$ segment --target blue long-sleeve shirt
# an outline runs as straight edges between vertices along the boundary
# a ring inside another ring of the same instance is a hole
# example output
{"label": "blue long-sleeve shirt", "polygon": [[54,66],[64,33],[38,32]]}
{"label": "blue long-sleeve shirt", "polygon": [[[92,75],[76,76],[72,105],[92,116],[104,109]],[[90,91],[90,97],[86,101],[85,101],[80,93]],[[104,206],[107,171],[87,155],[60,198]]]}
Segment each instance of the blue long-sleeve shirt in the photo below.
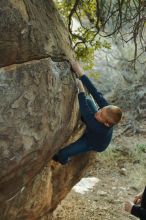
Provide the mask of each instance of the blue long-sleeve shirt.
{"label": "blue long-sleeve shirt", "polygon": [[[89,106],[88,105],[86,97],[84,92],[80,92],[78,95],[80,110],[82,117],[86,125],[86,129],[85,134],[87,135],[87,139],[88,143],[92,149],[97,151],[100,152],[105,150],[108,146],[111,140],[112,136],[113,129],[112,127],[108,127],[101,123],[97,121],[94,115],[95,115],[95,112],[92,112]],[[108,105],[108,103],[104,97],[102,95],[94,86],[87,76],[85,75],[81,76],[80,79],[86,87],[100,108],[101,108]]]}

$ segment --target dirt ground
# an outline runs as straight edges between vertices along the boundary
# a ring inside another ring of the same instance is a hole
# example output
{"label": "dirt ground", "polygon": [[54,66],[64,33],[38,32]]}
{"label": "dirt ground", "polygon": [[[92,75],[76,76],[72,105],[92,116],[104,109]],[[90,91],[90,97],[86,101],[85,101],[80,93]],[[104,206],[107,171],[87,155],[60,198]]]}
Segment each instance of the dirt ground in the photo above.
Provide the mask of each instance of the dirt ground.
{"label": "dirt ground", "polygon": [[[129,199],[130,200],[143,189],[146,183],[146,133],[134,134],[129,130],[126,131],[126,133],[122,133],[122,129],[117,129],[114,135],[114,140],[108,150],[102,153],[97,154],[97,158],[94,166],[86,175],[86,177],[96,177],[100,180],[94,187],[83,195],[72,190],[65,199],[61,203],[58,207],[54,214],[54,220],[121,220],[132,220],[137,219],[123,210],[124,202]],[[143,123],[143,131],[146,127]],[[124,124],[123,129],[124,131]]]}

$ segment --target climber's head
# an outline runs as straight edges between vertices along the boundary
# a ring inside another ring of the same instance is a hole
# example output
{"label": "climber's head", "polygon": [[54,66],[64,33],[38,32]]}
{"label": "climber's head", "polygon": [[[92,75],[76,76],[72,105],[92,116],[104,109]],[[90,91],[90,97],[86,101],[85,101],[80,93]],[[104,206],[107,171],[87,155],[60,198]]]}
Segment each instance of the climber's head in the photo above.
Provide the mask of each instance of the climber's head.
{"label": "climber's head", "polygon": [[109,106],[106,106],[102,108],[97,112],[95,114],[95,118],[100,122],[104,124],[105,126],[110,127],[116,124],[120,121],[122,116],[122,112],[120,108],[116,106],[112,105],[107,105]]}

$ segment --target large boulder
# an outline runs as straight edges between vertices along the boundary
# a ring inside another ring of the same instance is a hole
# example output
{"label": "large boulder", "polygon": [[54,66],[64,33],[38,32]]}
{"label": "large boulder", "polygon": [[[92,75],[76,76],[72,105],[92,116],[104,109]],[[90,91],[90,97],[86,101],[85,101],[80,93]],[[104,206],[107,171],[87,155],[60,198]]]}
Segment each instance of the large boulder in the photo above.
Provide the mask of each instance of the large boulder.
{"label": "large boulder", "polygon": [[70,70],[69,59],[73,56],[67,31],[56,9],[52,0],[0,0],[0,7],[0,101],[0,195],[0,219],[5,220],[19,220],[51,219],[52,211],[57,205],[66,195],[72,187],[81,177],[89,164],[90,158],[90,154],[85,154],[75,158],[67,165],[63,166],[51,161],[52,156],[62,147],[80,137],[84,130],[84,126],[79,120],[77,92],[74,74]]}

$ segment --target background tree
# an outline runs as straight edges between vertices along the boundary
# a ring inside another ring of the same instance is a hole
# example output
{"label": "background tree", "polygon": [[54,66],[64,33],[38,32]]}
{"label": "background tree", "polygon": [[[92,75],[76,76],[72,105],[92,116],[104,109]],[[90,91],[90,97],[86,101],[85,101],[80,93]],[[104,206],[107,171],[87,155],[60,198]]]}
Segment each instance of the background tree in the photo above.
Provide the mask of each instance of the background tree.
{"label": "background tree", "polygon": [[[146,50],[146,42],[145,38],[146,30],[146,1],[142,0],[61,0],[63,1],[57,0],[58,7],[60,11],[64,18],[69,30],[73,47],[77,54],[77,57],[82,59],[82,60],[93,64],[94,51],[102,47],[110,48],[110,44],[107,40],[111,37],[118,37],[121,41],[121,43],[126,43],[133,40],[135,47],[134,55],[132,61],[140,60],[141,56]],[[78,21],[79,25],[78,29],[75,31],[73,31],[73,17]],[[89,64],[89,68],[91,67]]]}

